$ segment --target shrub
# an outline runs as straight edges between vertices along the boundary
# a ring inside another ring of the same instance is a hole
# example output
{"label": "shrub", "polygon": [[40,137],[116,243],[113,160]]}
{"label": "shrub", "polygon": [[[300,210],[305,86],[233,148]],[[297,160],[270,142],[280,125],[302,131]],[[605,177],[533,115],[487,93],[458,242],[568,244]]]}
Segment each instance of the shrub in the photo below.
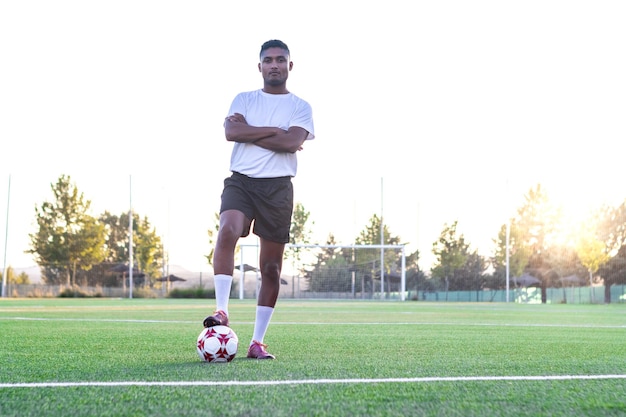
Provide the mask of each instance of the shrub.
{"label": "shrub", "polygon": [[64,298],[82,298],[101,297],[103,296],[101,292],[96,291],[94,292],[90,292],[87,290],[83,289],[78,286],[74,286],[62,289],[57,297]]}
{"label": "shrub", "polygon": [[136,298],[158,298],[158,295],[156,291],[150,288],[140,287],[139,288],[135,288],[133,292],[133,297]]}
{"label": "shrub", "polygon": [[215,289],[205,289],[201,287],[196,287],[194,288],[178,289],[174,289],[169,292],[168,295],[169,298],[215,298]]}

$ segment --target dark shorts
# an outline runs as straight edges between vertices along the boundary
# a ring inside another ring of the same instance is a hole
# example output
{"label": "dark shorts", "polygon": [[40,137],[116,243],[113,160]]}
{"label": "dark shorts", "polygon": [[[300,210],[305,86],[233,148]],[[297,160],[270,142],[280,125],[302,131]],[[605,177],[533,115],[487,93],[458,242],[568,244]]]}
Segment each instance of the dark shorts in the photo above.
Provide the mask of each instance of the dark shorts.
{"label": "dark shorts", "polygon": [[[221,205],[220,212],[233,209],[243,212],[247,218],[254,222],[253,233],[262,238],[279,243],[288,243],[290,238],[291,220],[293,208],[293,189],[291,177],[267,178],[252,178],[238,173],[234,173],[224,180],[224,187],[221,198]],[[250,232],[249,228],[242,232],[242,237],[248,236]]]}

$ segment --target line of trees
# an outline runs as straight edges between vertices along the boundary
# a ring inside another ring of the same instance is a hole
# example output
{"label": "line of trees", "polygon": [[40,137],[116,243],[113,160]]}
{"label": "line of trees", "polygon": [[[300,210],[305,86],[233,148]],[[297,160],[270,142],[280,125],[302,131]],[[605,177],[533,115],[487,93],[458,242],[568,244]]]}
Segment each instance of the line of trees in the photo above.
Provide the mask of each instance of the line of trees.
{"label": "line of trees", "polygon": [[[507,265],[510,277],[518,277],[525,273],[536,277],[542,290],[542,301],[546,301],[547,287],[562,286],[564,278],[578,277],[579,282],[568,281],[568,285],[590,285],[604,283],[604,302],[610,303],[610,286],[626,283],[626,201],[617,207],[603,206],[577,227],[564,224],[561,209],[552,205],[541,185],[535,185],[525,196],[524,202],[507,224],[502,225],[494,241],[495,251],[489,258],[479,254],[458,230],[458,221],[445,225],[432,250],[436,260],[428,274],[419,267],[419,251],[406,255],[406,288],[422,291],[468,291],[499,290],[505,288]],[[90,203],[67,175],[62,175],[51,187],[54,198],[35,208],[38,230],[30,236],[30,250],[42,270],[42,278],[47,284],[124,286],[126,277],[113,267],[126,264],[129,258],[129,213],[113,214],[107,211],[96,217],[90,214]],[[374,282],[381,272],[392,280],[400,274],[401,252],[386,249],[382,266],[379,249],[359,250],[329,248],[316,252],[311,259],[311,253],[301,248],[289,248],[286,254],[307,280],[311,291],[354,291],[354,275],[360,276],[360,290],[374,291]],[[147,285],[153,285],[155,277],[160,276],[166,261],[161,240],[147,218],[133,213],[133,264]],[[355,244],[374,245],[382,243],[388,245],[407,244],[398,236],[394,235],[377,215],[373,215],[361,233],[355,239]],[[309,244],[311,240],[311,214],[298,202],[294,208],[291,231],[291,243]],[[215,226],[208,231],[208,244],[211,249],[219,226],[219,216],[215,213]],[[336,245],[335,238],[330,233],[326,245]],[[212,260],[212,252],[206,256],[209,264]]]}
{"label": "line of trees", "polygon": [[[527,273],[539,279],[542,296],[542,302],[546,303],[546,288],[566,285],[566,278],[578,278],[580,282],[570,281],[567,285],[590,285],[604,283],[604,303],[610,303],[610,289],[612,285],[626,283],[626,201],[617,207],[603,206],[590,215],[588,219],[579,225],[571,225],[564,222],[561,208],[554,206],[541,186],[537,185],[525,195],[525,201],[509,224],[509,266],[511,276],[519,276],[523,273]],[[496,241],[497,249],[491,261],[494,271],[493,276],[500,281],[505,274],[506,238],[507,225],[503,225]]]}
{"label": "line of trees", "polygon": [[[117,215],[106,211],[96,218],[90,214],[91,201],[86,199],[68,175],[62,175],[51,187],[54,198],[35,208],[36,215],[37,231],[29,235],[30,247],[26,252],[33,255],[42,272],[42,280],[48,284],[55,285],[124,286],[127,278],[123,270],[129,259],[130,235],[129,227],[130,219],[128,211]],[[150,286],[162,270],[164,259],[162,242],[147,217],[140,218],[138,214],[132,212],[133,250],[133,262],[136,273],[136,283]]]}
{"label": "line of trees", "polygon": [[[611,303],[611,285],[626,284],[626,201],[617,207],[603,206],[580,225],[574,227],[563,222],[562,209],[552,205],[545,190],[539,184],[529,190],[522,205],[507,224],[502,225],[494,242],[495,250],[492,256],[486,257],[479,254],[458,230],[458,221],[445,224],[439,238],[433,243],[432,252],[437,258],[428,275],[418,267],[419,251],[414,252],[407,257],[406,270],[407,288],[419,291],[467,291],[502,290],[506,288],[507,263],[510,282],[515,283],[514,278],[527,274],[537,278],[544,304],[547,298],[547,287],[604,284],[604,303]],[[380,271],[380,250],[358,251],[359,260],[354,251],[347,249],[326,249],[319,252],[314,263],[301,271],[309,281],[310,291],[349,291],[353,281],[352,272],[357,271],[365,280],[365,290],[372,290],[375,278]],[[354,241],[358,244],[380,244],[381,219],[374,215],[364,230]],[[392,277],[399,267],[400,254],[387,250],[383,267],[385,273]],[[401,244],[402,238],[392,235],[384,224],[384,244]],[[336,244],[332,233],[327,240],[328,245]]]}
{"label": "line of trees", "polygon": [[[24,272],[16,274],[14,270],[11,266],[8,266],[4,272],[5,272],[7,276],[7,281],[6,279],[7,284],[26,285],[30,284],[30,277]],[[2,281],[4,273],[0,272],[0,281]]]}

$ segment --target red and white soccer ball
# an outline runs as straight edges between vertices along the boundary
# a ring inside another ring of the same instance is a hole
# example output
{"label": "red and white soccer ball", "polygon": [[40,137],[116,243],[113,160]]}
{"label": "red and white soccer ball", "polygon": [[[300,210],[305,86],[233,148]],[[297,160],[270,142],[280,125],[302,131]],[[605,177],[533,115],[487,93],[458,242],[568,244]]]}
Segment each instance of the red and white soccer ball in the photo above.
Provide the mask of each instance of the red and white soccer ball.
{"label": "red and white soccer ball", "polygon": [[225,362],[230,362],[235,358],[238,348],[238,338],[234,331],[229,327],[220,325],[203,329],[197,340],[197,352],[201,360],[214,363]]}

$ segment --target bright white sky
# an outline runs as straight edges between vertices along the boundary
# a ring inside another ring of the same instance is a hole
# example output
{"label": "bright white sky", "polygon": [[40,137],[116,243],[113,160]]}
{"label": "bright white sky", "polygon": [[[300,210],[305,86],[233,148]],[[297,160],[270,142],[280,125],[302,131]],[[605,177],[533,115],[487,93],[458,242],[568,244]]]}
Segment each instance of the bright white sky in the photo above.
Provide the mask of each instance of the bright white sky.
{"label": "bright white sky", "polygon": [[70,175],[97,215],[106,210],[118,214],[129,209],[130,199],[136,212],[149,218],[163,237],[172,263],[194,271],[209,270],[202,256],[210,251],[206,231],[213,226],[213,215],[218,209],[223,178],[227,176],[231,145],[224,140],[222,123],[234,94],[263,86],[257,67],[260,44],[275,37],[289,44],[294,65],[287,87],[313,105],[317,138],[300,153],[299,173],[295,180],[296,198],[310,212],[316,241],[323,243],[331,232],[339,243],[351,244],[373,214],[383,213],[385,223],[409,245],[408,252],[420,248],[423,268],[430,267],[432,245],[445,225],[458,220],[458,231],[484,256],[492,255],[492,241],[502,224],[513,215],[528,189],[541,182],[551,198],[575,216],[603,203],[618,204],[624,200],[623,145],[626,134],[626,3],[620,0],[558,1],[346,1],[342,2],[254,1],[41,1],[4,1],[0,6],[0,243],[7,265],[21,267],[35,264],[24,252],[35,221],[34,207],[53,198],[49,187],[62,174]]}

